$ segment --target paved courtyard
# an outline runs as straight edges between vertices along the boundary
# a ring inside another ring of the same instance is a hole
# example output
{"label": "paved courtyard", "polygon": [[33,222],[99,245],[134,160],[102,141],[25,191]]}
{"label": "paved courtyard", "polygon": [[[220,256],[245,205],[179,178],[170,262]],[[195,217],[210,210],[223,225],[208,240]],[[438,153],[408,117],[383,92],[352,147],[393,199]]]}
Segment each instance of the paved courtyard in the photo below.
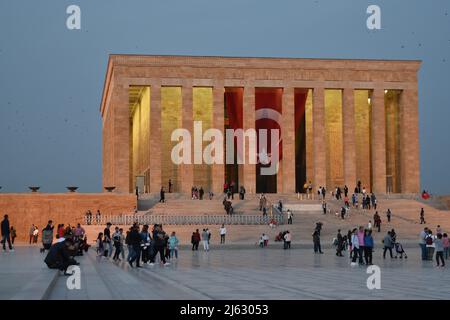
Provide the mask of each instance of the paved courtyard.
{"label": "paved courtyard", "polygon": [[68,290],[66,284],[67,277],[58,276],[57,272],[48,269],[42,261],[43,257],[36,247],[18,247],[14,253],[0,253],[0,299],[201,299],[450,299],[450,290],[446,284],[450,283],[450,272],[448,268],[439,269],[434,267],[434,263],[419,261],[418,249],[408,248],[408,260],[383,260],[379,249],[374,254],[374,261],[381,269],[381,290],[369,290],[366,285],[368,275],[365,267],[350,267],[348,257],[340,258],[335,256],[330,248],[322,255],[314,255],[311,250],[301,249],[284,250],[278,249],[228,249],[214,250],[208,253],[181,250],[179,260],[164,268],[157,264],[153,267],[147,266],[140,269],[130,269],[126,263],[114,263],[103,258],[99,261],[93,252],[78,258],[81,264],[81,290]]}

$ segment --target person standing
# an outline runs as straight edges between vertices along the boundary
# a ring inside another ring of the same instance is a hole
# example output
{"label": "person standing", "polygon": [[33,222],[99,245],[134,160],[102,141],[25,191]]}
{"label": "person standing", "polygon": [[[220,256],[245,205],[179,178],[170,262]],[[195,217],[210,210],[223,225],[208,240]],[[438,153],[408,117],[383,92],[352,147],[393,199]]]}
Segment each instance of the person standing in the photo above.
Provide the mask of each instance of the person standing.
{"label": "person standing", "polygon": [[[284,249],[289,249],[291,248],[291,244],[292,236],[290,232],[288,231],[286,231],[286,234],[284,236]],[[320,247],[320,244],[319,245]]]}
{"label": "person standing", "polygon": [[168,192],[171,193],[172,193],[172,184],[173,186],[171,179],[169,179],[168,186],[169,187]]}
{"label": "person standing", "polygon": [[198,251],[198,249],[201,238],[200,234],[198,229],[195,230],[197,231],[193,232],[191,239],[192,247],[192,251]]}
{"label": "person standing", "polygon": [[420,232],[419,237],[419,245],[421,249],[421,258],[423,261],[427,260],[427,251],[426,242],[426,238],[428,235],[428,228],[426,227]]}
{"label": "person standing", "polygon": [[1,231],[2,237],[3,251],[6,252],[6,242],[8,242],[9,251],[12,252],[14,252],[14,250],[11,243],[10,234],[10,228],[9,221],[7,213],[5,216],[4,214],[4,219],[1,223]]}
{"label": "person standing", "polygon": [[160,198],[159,202],[162,203],[160,202],[164,203],[165,201],[165,192],[164,187],[161,187],[160,192]]}
{"label": "person standing", "polygon": [[224,225],[223,223],[219,231],[220,235],[220,240],[221,238],[220,242],[221,244],[225,244],[225,239],[227,231]]}
{"label": "person standing", "polygon": [[101,214],[100,210],[97,210],[96,215],[96,224],[98,225],[100,223],[101,219]]}
{"label": "person standing", "polygon": [[114,234],[112,235],[112,239],[115,250],[113,258],[113,261],[121,261],[119,257],[121,250],[122,235],[120,232],[118,227],[116,227],[115,230]]}
{"label": "person standing", "polygon": [[433,235],[431,230],[428,230],[428,233],[425,239],[427,250],[427,260],[432,260],[433,258],[434,253],[435,249],[435,238]]}
{"label": "person standing", "polygon": [[[442,235],[443,234],[439,233],[436,238],[434,242],[435,246],[436,255],[436,259],[437,267],[445,267],[444,254],[444,249],[442,239]],[[441,260],[441,264],[440,266],[439,260]]]}
{"label": "person standing", "polygon": [[391,231],[388,231],[386,235],[383,240],[384,247],[383,254],[383,259],[387,258],[386,257],[386,251],[389,250],[391,259],[393,259],[392,246],[393,248],[392,242]]}
{"label": "person standing", "polygon": [[292,224],[293,220],[293,215],[291,210],[289,208],[287,211],[288,224]]}
{"label": "person standing", "polygon": [[343,248],[343,237],[339,228],[338,231],[336,238],[337,240],[336,252],[336,256],[340,256],[341,257],[343,256],[342,252]]}
{"label": "person standing", "polygon": [[351,244],[352,248],[351,255],[350,255],[352,259],[351,266],[355,266],[356,264],[356,259],[358,258],[359,250],[359,241],[357,233],[357,228],[353,229],[351,237]]}
{"label": "person standing", "polygon": [[178,247],[179,241],[177,237],[175,232],[172,232],[171,236],[170,236],[168,241],[170,253],[170,259],[173,259],[175,256],[175,259],[178,259]]}
{"label": "person standing", "polygon": [[36,225],[32,224],[29,230],[29,244],[31,245],[33,241],[35,226]]}
{"label": "person standing", "polygon": [[208,252],[209,250],[209,234],[207,230],[205,229],[203,229],[202,236],[203,247],[205,252]]}
{"label": "person standing", "polygon": [[43,248],[41,248],[41,252],[45,252],[45,250],[50,250],[53,240],[53,231],[54,227],[52,221],[53,220],[49,220],[47,226],[43,229],[42,234],[42,238]]}
{"label": "person standing", "polygon": [[391,216],[392,214],[390,209],[388,208],[387,212],[386,213],[387,219],[389,224],[391,221]]}
{"label": "person standing", "polygon": [[37,244],[39,235],[39,231],[38,226],[35,226],[35,230],[33,232],[33,244]]}
{"label": "person standing", "polygon": [[420,215],[420,224],[426,224],[425,218],[424,215],[424,210],[425,209],[421,208]]}
{"label": "person standing", "polygon": [[322,201],[322,206],[323,214],[326,214],[327,212],[327,205],[325,201]]}
{"label": "person standing", "polygon": [[349,189],[346,184],[344,187],[344,196],[347,197],[348,197]]}
{"label": "person standing", "polygon": [[365,248],[364,237],[365,235],[363,226],[360,226],[357,234],[359,243],[359,247],[358,250],[359,250],[358,254],[359,260],[359,264],[362,265],[364,264],[363,257],[364,251],[365,253]]}
{"label": "person standing", "polygon": [[374,245],[374,241],[372,235],[372,230],[368,229],[370,230],[365,230],[364,243],[364,256],[366,264],[367,265],[372,265],[372,254]]}
{"label": "person standing", "polygon": [[130,258],[128,262],[131,268],[133,267],[133,263],[136,262],[136,268],[140,268],[140,261],[141,247],[140,249],[141,241],[141,236],[139,233],[139,229],[138,225],[134,225],[131,230],[128,236],[129,238],[129,244],[131,245],[132,249],[131,253]]}
{"label": "person standing", "polygon": [[318,253],[323,254],[322,249],[321,251],[320,235],[320,231],[316,229],[313,234],[312,237],[313,237],[314,253]]}
{"label": "person standing", "polygon": [[444,258],[447,259],[448,259],[449,254],[450,242],[447,233],[444,233],[442,239],[444,251]]}
{"label": "person standing", "polygon": [[153,265],[155,261],[156,256],[159,252],[160,256],[160,261],[165,265],[163,266],[168,266],[170,263],[166,261],[165,256],[165,250],[167,245],[166,240],[166,234],[162,227],[161,223],[160,225],[157,225],[154,229],[153,235],[154,245],[155,248],[153,256],[152,256],[150,265]]}
{"label": "person standing", "polygon": [[103,234],[104,234],[104,244],[105,248],[107,245],[108,249],[108,256],[106,257],[111,257],[112,253],[113,247],[111,236],[111,232],[110,230],[111,224],[109,221],[106,225],[106,229],[105,227]]}
{"label": "person standing", "polygon": [[17,233],[15,228],[12,225],[10,229],[11,241],[11,242],[14,247],[15,238],[17,237]]}

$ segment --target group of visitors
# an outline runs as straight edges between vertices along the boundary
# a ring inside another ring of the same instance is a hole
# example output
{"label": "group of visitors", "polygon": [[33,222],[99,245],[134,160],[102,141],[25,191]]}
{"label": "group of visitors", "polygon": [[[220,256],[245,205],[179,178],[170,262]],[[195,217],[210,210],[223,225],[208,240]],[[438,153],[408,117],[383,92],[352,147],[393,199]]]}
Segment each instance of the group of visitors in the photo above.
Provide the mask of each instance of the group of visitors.
{"label": "group of visitors", "polygon": [[54,227],[53,222],[49,220],[46,227],[43,229],[42,236],[43,248],[41,248],[41,252],[49,251],[44,261],[50,269],[58,269],[65,272],[63,273],[68,276],[67,269],[70,265],[76,265],[80,264],[73,257],[83,255],[83,252],[87,252],[90,246],[87,241],[87,237],[83,228],[79,224],[75,227],[69,225],[65,228],[63,224],[58,225],[55,238],[57,242],[53,243]]}
{"label": "group of visitors", "polygon": [[425,261],[428,260],[433,261],[433,255],[435,255],[436,263],[437,267],[445,267],[445,260],[449,259],[450,244],[448,234],[443,232],[439,224],[436,229],[436,235],[433,235],[433,231],[426,227],[420,232],[419,239],[419,244],[421,248],[421,259]]}
{"label": "group of visitors", "polygon": [[[113,261],[117,262],[122,261],[120,258],[125,259],[125,245],[128,252],[126,260],[131,267],[141,268],[141,263],[145,264],[154,265],[159,253],[160,262],[165,266],[169,265],[169,260],[178,258],[178,249],[179,241],[174,231],[170,236],[164,231],[162,224],[155,224],[151,230],[148,225],[143,225],[142,229],[138,223],[134,223],[124,235],[123,228],[116,227],[114,232],[111,236],[111,223],[107,223],[106,227],[103,232],[99,232],[96,243],[97,255],[100,259],[102,257],[109,258],[113,257]],[[114,256],[112,253],[114,247]]]}

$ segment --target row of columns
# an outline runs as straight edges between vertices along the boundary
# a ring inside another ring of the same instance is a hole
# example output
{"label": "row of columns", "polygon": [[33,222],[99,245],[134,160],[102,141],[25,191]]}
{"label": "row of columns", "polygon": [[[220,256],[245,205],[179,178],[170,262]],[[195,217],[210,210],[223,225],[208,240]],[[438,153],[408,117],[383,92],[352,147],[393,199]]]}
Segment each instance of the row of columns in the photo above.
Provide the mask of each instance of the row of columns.
{"label": "row of columns", "polygon": [[[400,114],[401,180],[403,193],[419,192],[418,106],[417,95],[417,88],[403,90],[400,106]],[[114,92],[112,102],[114,115],[113,150],[113,183],[120,192],[131,192],[135,186],[130,186],[129,139],[128,86],[124,86]],[[295,87],[285,87],[283,91],[282,106],[281,135],[283,142],[283,156],[278,174],[277,189],[279,193],[296,193],[295,168]],[[386,193],[386,119],[384,101],[384,88],[378,85],[372,92],[371,136],[372,156],[372,191],[379,193]],[[316,86],[313,90],[313,158],[313,177],[307,177],[312,181],[315,188],[326,185],[326,141],[324,87]],[[151,85],[150,117],[150,192],[157,192],[167,181],[161,181],[161,126],[156,124],[161,124],[161,85]],[[354,106],[354,88],[343,88],[343,120],[344,176],[345,184],[351,188],[356,184],[356,152]],[[187,79],[182,81],[182,127],[193,132],[193,89],[192,80]],[[213,88],[213,118],[212,127],[221,130],[224,134],[224,87],[222,81],[217,81]],[[255,128],[255,88],[251,86],[244,86],[243,97],[243,130]],[[246,187],[247,192],[255,193],[256,165],[244,164],[240,184]],[[194,179],[193,165],[180,165],[180,174],[181,192],[190,192]],[[212,165],[212,188],[215,193],[221,191],[224,180],[225,165]],[[248,148],[245,148],[245,159],[248,160]]]}

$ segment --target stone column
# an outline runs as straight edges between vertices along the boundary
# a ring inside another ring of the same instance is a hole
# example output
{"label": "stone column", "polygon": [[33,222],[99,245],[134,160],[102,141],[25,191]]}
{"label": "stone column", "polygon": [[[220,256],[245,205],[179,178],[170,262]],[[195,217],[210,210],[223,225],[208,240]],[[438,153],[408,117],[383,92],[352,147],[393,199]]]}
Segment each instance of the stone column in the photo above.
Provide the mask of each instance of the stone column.
{"label": "stone column", "polygon": [[112,147],[113,159],[112,163],[113,169],[112,186],[116,187],[115,192],[122,193],[129,193],[133,191],[130,182],[131,173],[130,168],[130,130],[129,103],[129,85],[116,80],[115,83],[111,100],[110,110],[108,112],[113,112],[113,120],[112,135],[113,149]]}
{"label": "stone column", "polygon": [[401,192],[404,193],[416,193],[420,192],[420,159],[419,138],[418,103],[418,92],[417,85],[412,89],[406,89],[402,91],[400,99],[400,150]]}
{"label": "stone column", "polygon": [[326,185],[326,139],[325,116],[324,93],[324,87],[315,87],[313,90],[313,141],[314,177],[312,182],[314,188],[313,192],[316,192],[318,187]]}
{"label": "stone column", "polygon": [[282,148],[282,153],[283,157],[281,162],[282,166],[282,171],[277,174],[282,177],[281,184],[278,184],[277,192],[290,193],[294,193],[296,185],[295,162],[295,101],[294,88],[290,87],[283,88],[282,113],[281,126]]}
{"label": "stone column", "polygon": [[[224,149],[225,142],[224,121],[224,90],[223,83],[217,82],[213,89],[213,109],[212,128],[222,131],[223,139],[222,149]],[[223,158],[222,164],[212,164],[212,189],[215,194],[220,194],[223,188],[225,169],[224,163],[225,159]]]}
{"label": "stone column", "polygon": [[354,88],[344,88],[343,93],[343,105],[342,114],[344,157],[344,182],[350,190],[353,190],[356,185],[356,143],[355,134],[354,93]]}
{"label": "stone column", "polygon": [[181,192],[190,194],[192,187],[194,183],[194,169],[193,136],[194,138],[193,129],[193,91],[192,82],[188,80],[184,80],[182,88],[182,128],[187,129],[191,134],[191,164],[181,164],[179,167],[179,171],[181,186]]}
{"label": "stone column", "polygon": [[372,108],[371,115],[372,122],[371,127],[371,143],[372,177],[372,191],[376,193],[386,193],[386,116],[385,112],[384,89],[378,87],[373,90],[371,101]]}
{"label": "stone column", "polygon": [[[245,86],[243,94],[243,128],[244,132],[248,129],[255,129],[255,88],[251,86]],[[256,193],[256,164],[249,164],[249,153],[248,144],[246,140],[244,154],[245,164],[242,165],[243,169],[243,180],[241,184],[245,187],[247,193]]]}
{"label": "stone column", "polygon": [[[167,181],[161,181],[161,172],[162,166],[161,159],[162,155],[161,130],[161,87],[158,83],[158,85],[152,85],[150,88],[151,92],[150,93],[150,148],[149,152],[150,160],[150,192],[159,192],[162,185],[167,186]],[[167,192],[168,191],[166,186],[165,188]]]}

